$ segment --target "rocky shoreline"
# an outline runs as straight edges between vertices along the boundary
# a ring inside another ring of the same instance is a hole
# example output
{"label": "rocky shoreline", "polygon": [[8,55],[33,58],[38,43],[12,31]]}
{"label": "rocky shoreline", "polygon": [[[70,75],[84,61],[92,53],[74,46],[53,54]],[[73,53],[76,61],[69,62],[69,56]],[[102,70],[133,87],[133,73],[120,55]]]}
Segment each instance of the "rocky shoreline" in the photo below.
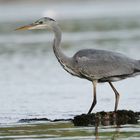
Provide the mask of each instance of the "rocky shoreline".
{"label": "rocky shoreline", "polygon": [[115,112],[106,112],[102,111],[100,112],[88,114],[83,114],[75,116],[73,119],[59,119],[51,120],[47,118],[39,118],[23,119],[19,120],[19,123],[23,123],[38,122],[46,121],[51,122],[69,121],[74,122],[72,123],[76,126],[97,126],[101,125],[105,126],[112,125],[116,125],[133,124],[138,124],[140,119],[140,112],[135,112],[131,110],[119,110]]}

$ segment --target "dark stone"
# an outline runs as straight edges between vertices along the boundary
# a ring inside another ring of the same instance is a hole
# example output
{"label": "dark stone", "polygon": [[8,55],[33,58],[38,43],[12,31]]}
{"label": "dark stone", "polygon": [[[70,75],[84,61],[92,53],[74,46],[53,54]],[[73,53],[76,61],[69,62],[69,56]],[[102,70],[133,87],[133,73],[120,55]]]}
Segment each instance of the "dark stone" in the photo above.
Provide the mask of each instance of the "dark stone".
{"label": "dark stone", "polygon": [[49,119],[45,118],[33,118],[29,119],[22,119],[17,122],[22,123],[27,123],[32,122],[45,121],[51,121]]}
{"label": "dark stone", "polygon": [[104,125],[104,126],[111,125],[116,125],[114,124],[118,125],[131,124],[137,124],[139,119],[140,119],[140,112],[134,112],[130,110],[129,111],[127,110],[119,110],[115,112],[103,112],[105,111],[89,114],[85,114],[79,115],[74,117],[73,122],[75,126],[88,126],[93,125],[91,126]]}
{"label": "dark stone", "polygon": [[74,119],[58,119],[52,120],[45,118],[32,118],[28,119],[22,119],[17,122],[22,123],[36,122],[45,121],[54,122],[67,121],[72,121]]}
{"label": "dark stone", "polygon": [[74,119],[54,119],[56,120],[52,120],[51,122],[55,122],[66,121],[72,121]]}
{"label": "dark stone", "polygon": [[94,113],[92,114],[85,114],[79,115],[74,117],[73,122],[75,126],[83,126],[94,125],[96,120],[96,117]]}

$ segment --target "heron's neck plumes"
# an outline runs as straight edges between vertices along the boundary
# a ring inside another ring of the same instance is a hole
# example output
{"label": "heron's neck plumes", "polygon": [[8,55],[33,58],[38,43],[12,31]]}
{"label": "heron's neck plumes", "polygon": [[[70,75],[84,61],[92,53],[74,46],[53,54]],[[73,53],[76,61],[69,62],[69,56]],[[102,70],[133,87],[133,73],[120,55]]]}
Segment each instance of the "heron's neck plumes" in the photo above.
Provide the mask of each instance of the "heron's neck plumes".
{"label": "heron's neck plumes", "polygon": [[59,26],[56,24],[52,27],[52,28],[55,35],[53,46],[54,53],[56,57],[60,63],[63,67],[68,66],[72,65],[71,64],[71,59],[65,55],[62,51],[60,46],[62,34],[61,35],[61,30]]}

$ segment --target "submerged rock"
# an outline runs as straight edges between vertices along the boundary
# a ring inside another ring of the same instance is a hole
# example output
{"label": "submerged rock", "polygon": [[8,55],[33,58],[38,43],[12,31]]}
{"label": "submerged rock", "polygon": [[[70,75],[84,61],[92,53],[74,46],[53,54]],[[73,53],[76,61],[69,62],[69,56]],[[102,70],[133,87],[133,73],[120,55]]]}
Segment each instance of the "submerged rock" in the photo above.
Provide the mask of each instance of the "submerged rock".
{"label": "submerged rock", "polygon": [[27,123],[32,122],[45,121],[52,121],[46,118],[31,118],[29,119],[22,119],[17,122],[22,123]]}
{"label": "submerged rock", "polygon": [[115,112],[103,112],[105,111],[89,114],[85,114],[79,115],[74,117],[73,122],[75,126],[88,126],[93,125],[91,126],[102,125],[106,126],[109,125],[116,125],[133,124],[137,124],[139,119],[140,112],[134,112],[130,110],[129,111],[125,110],[119,110]]}
{"label": "submerged rock", "polygon": [[25,123],[36,122],[42,122],[46,121],[51,122],[60,122],[64,121],[62,122],[69,121],[73,121],[73,119],[59,119],[51,120],[47,118],[31,118],[27,119],[22,119],[17,122],[21,123]]}
{"label": "submerged rock", "polygon": [[56,119],[51,121],[52,122],[59,122],[62,121],[60,122],[65,121],[63,122],[68,121],[73,121],[73,119]]}

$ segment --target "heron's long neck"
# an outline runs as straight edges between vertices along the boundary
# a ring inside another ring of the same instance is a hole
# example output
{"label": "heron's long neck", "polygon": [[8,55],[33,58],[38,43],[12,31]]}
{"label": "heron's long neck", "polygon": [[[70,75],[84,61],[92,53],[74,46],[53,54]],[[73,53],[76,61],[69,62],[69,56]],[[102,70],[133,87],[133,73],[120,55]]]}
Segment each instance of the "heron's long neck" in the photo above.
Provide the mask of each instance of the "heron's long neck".
{"label": "heron's long neck", "polygon": [[65,66],[63,65],[67,66],[70,66],[71,62],[71,59],[64,54],[61,50],[60,44],[61,42],[61,38],[62,34],[61,36],[61,30],[59,26],[57,25],[58,26],[53,26],[53,31],[55,35],[55,37],[53,47],[54,53],[56,57],[61,64],[61,65]]}

